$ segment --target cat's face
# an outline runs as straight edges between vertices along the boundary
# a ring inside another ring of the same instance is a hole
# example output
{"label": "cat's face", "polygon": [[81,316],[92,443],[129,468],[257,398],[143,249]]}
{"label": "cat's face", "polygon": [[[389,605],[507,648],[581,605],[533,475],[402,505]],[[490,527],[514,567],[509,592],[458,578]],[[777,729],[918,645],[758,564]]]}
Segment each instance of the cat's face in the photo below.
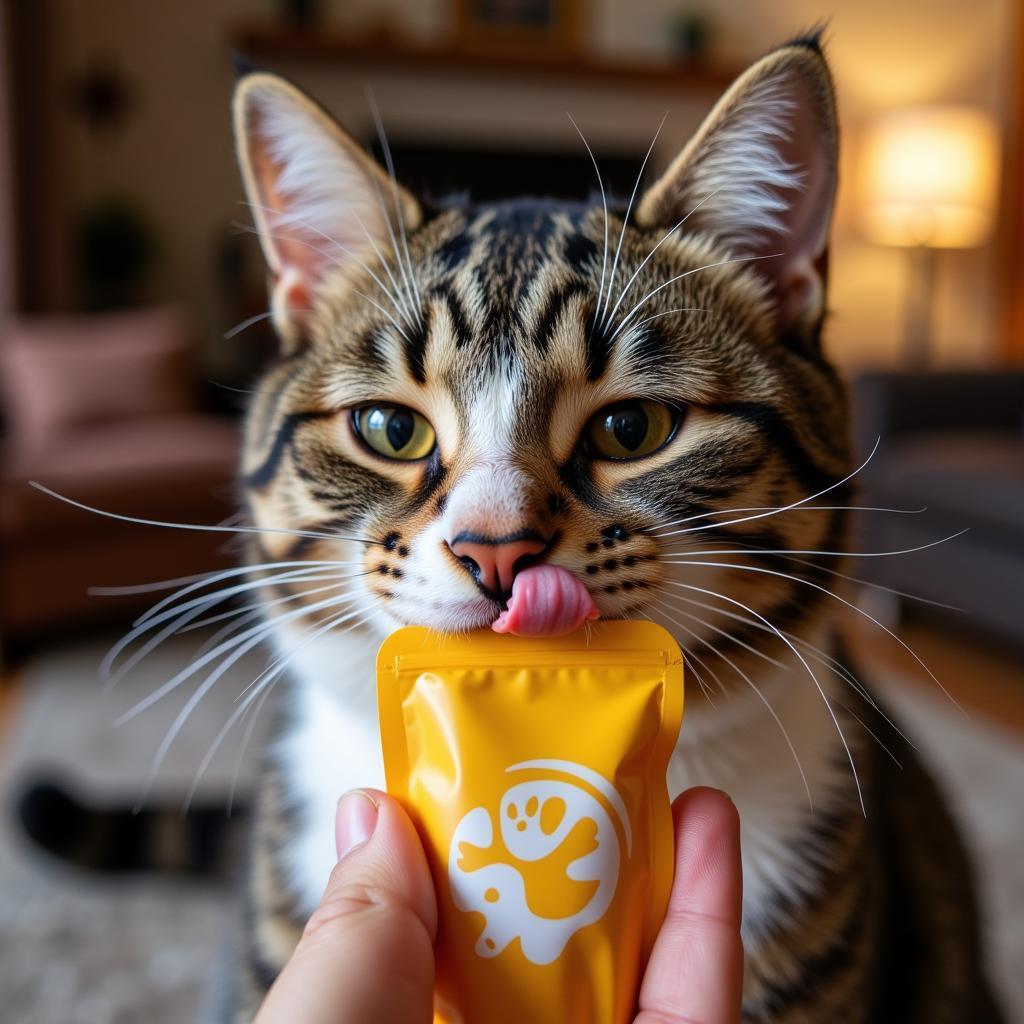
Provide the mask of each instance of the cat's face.
{"label": "cat's face", "polygon": [[842,477],[848,460],[841,389],[819,349],[825,244],[835,185],[835,125],[829,76],[817,48],[798,44],[775,52],[744,75],[665,175],[630,207],[529,200],[428,210],[393,184],[345,134],[297,91],[268,75],[242,80],[236,107],[243,171],[273,278],[273,314],[286,350],[265,378],[250,414],[244,464],[248,505],[257,527],[319,536],[267,532],[260,538],[256,562],[309,562],[310,572],[279,581],[280,594],[300,598],[317,621],[385,630],[410,622],[450,631],[488,625],[497,616],[517,570],[541,560],[566,568],[585,583],[603,617],[647,615],[671,626],[682,641],[715,641],[714,626],[745,609],[778,614],[807,595],[786,579],[731,566],[771,567],[813,579],[814,567],[784,555],[837,547],[843,515],[805,506],[765,515],[818,493]]}

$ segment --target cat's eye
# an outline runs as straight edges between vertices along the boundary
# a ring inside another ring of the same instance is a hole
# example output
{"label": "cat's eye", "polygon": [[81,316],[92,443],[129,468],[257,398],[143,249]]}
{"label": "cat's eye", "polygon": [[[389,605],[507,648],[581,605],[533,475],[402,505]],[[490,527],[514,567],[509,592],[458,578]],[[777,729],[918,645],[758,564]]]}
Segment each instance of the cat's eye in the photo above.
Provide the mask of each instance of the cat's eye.
{"label": "cat's eye", "polygon": [[666,404],[650,400],[634,399],[607,406],[594,415],[587,424],[584,437],[586,445],[594,456],[614,460],[626,460],[640,458],[658,450],[670,440],[680,419],[680,411]]}
{"label": "cat's eye", "polygon": [[435,432],[429,421],[418,412],[400,405],[372,404],[355,409],[353,413],[353,425],[358,435],[372,451],[386,458],[404,461],[414,461],[430,455],[436,444]]}

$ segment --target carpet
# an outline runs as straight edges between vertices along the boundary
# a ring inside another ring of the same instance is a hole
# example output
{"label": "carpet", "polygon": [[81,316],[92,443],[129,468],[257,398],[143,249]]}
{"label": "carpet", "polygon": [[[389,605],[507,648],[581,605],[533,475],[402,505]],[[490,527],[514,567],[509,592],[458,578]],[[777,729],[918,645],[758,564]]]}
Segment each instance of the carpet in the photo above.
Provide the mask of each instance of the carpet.
{"label": "carpet", "polygon": [[[206,637],[171,639],[108,693],[99,680],[97,669],[114,637],[64,647],[32,658],[19,673],[19,701],[4,736],[0,772],[0,1014],[5,1021],[47,1024],[182,1024],[207,1016],[202,1012],[232,923],[233,905],[230,885],[143,874],[102,875],[73,868],[30,845],[15,818],[16,804],[28,783],[41,778],[56,783],[93,808],[131,806],[145,794],[147,805],[177,808],[222,724],[237,706],[236,697],[265,667],[265,658],[255,654],[241,660],[214,686],[171,748],[152,784],[148,785],[152,756],[195,685],[186,686],[119,727],[112,723],[188,663]],[[197,804],[225,806],[238,763],[238,802],[245,802],[255,775],[269,708],[263,710],[245,754],[239,763],[242,729],[232,729],[194,797]]]}
{"label": "carpet", "polygon": [[[194,648],[176,640],[129,676],[114,694],[103,695],[95,674],[106,643],[78,643],[33,658],[21,672],[20,702],[6,732],[0,776],[0,1002],[5,1020],[52,1024],[176,1024],[197,1019],[231,920],[231,899],[226,886],[145,875],[100,876],[69,867],[30,848],[12,817],[12,804],[27,778],[57,778],[93,803],[132,803],[142,791],[152,755],[187,695],[152,707],[127,724],[114,729],[110,722],[184,665]],[[991,971],[1011,1021],[1024,1021],[1024,918],[1024,742],[978,714],[968,721],[944,699],[892,675],[881,690],[947,791],[975,856],[991,954]],[[150,792],[150,800],[179,801],[214,736],[236,705],[235,698],[264,666],[255,656],[216,685],[170,752]],[[233,730],[196,796],[206,804],[226,800],[238,754],[239,730]],[[258,729],[240,770],[239,794],[243,800],[253,780],[259,743]]]}
{"label": "carpet", "polygon": [[881,685],[875,685],[945,793],[974,863],[985,936],[989,957],[989,975],[1001,1000],[1008,1024],[1024,1023],[1024,852],[1024,739],[975,711],[967,719],[943,694],[926,691],[918,681],[911,682],[892,675]]}

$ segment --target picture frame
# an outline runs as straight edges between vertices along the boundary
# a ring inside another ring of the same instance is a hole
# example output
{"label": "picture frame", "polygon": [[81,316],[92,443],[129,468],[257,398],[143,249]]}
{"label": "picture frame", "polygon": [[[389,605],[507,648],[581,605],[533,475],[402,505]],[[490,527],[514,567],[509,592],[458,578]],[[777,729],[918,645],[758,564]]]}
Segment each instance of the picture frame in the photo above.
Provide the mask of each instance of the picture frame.
{"label": "picture frame", "polygon": [[478,52],[553,56],[577,54],[580,48],[583,0],[454,0],[455,43],[462,49]]}

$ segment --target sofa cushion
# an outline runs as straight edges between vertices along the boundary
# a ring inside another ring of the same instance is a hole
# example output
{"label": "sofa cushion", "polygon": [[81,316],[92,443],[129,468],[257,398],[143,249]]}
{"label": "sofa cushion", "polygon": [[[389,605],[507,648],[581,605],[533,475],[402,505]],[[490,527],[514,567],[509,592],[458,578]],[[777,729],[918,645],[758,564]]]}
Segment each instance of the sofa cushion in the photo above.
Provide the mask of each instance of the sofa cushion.
{"label": "sofa cushion", "polygon": [[884,446],[879,450],[869,486],[874,495],[905,506],[927,506],[934,516],[978,531],[979,540],[1010,542],[1018,547],[1024,545],[1024,441],[1009,433],[969,432],[942,434],[916,434]]}
{"label": "sofa cushion", "polygon": [[221,505],[230,497],[239,447],[237,424],[217,417],[190,415],[141,419],[131,424],[99,424],[74,431],[33,459],[16,450],[6,464],[0,488],[0,536],[21,538],[60,528],[80,532],[132,528],[74,508],[27,485],[30,478],[74,500],[120,514],[167,520],[210,506],[214,489]]}
{"label": "sofa cushion", "polygon": [[87,425],[185,413],[193,405],[190,366],[191,340],[187,316],[177,308],[164,308],[90,316],[48,316],[17,319],[6,324],[0,338],[0,373],[11,444],[20,455],[37,454],[58,441],[71,429]]}

